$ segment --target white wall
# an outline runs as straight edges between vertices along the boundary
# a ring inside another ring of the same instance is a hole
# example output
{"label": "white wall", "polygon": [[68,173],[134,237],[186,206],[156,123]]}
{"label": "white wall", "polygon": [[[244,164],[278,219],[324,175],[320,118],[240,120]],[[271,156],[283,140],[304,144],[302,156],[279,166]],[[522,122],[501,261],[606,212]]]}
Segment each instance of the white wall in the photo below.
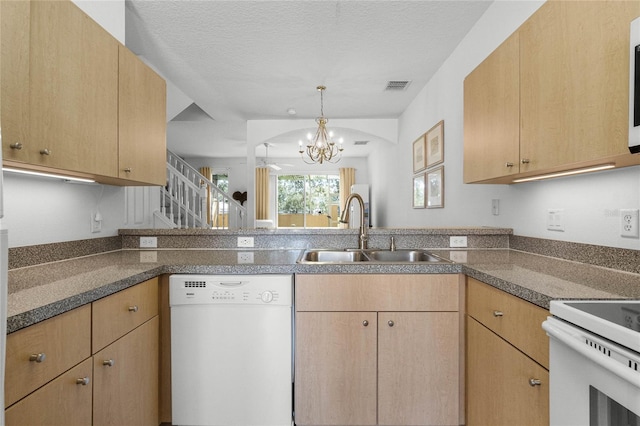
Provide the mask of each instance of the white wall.
{"label": "white wall", "polygon": [[[399,146],[377,153],[370,158],[370,169],[378,171],[372,178],[372,214],[378,226],[449,226],[481,225],[512,227],[518,235],[627,248],[640,249],[640,240],[619,237],[619,208],[640,208],[640,166],[578,177],[561,178],[549,181],[511,185],[466,185],[462,183],[463,151],[463,81],[466,76],[540,6],[543,2],[515,1],[499,1],[493,3],[481,19],[402,115],[399,122]],[[443,118],[445,122],[445,209],[411,209],[412,155],[412,141]],[[565,233],[546,230],[547,209],[565,209]],[[501,212],[497,217],[491,214],[491,199],[500,199]]]}
{"label": "white wall", "polygon": [[76,5],[100,25],[114,37],[123,44],[125,43],[125,0],[72,0]]}

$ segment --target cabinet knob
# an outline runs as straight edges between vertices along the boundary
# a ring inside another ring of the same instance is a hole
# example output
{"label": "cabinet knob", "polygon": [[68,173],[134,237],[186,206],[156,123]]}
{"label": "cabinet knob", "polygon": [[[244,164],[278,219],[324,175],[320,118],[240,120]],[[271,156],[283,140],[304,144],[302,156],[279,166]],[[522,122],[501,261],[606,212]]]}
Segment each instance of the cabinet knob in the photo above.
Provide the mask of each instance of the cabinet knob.
{"label": "cabinet knob", "polygon": [[47,148],[43,148],[45,149],[40,150],[40,154],[43,155],[47,155],[47,156],[51,155],[51,151]]}
{"label": "cabinet knob", "polygon": [[107,359],[109,360],[104,360],[102,364],[104,365],[102,366],[106,366],[110,367],[114,366],[115,362],[113,359]]}
{"label": "cabinet knob", "polygon": [[514,163],[510,162],[506,162],[505,165],[505,167],[510,168],[514,166]]}
{"label": "cabinet knob", "polygon": [[23,144],[19,142],[15,142],[17,143],[10,144],[10,148],[14,150],[21,150],[23,148]]}
{"label": "cabinet knob", "polygon": [[394,321],[390,320],[388,322],[388,326],[391,327],[395,326],[394,325]]}
{"label": "cabinet knob", "polygon": [[39,353],[37,354],[31,354],[29,360],[29,361],[34,362],[40,363],[46,360],[46,354],[44,353]]}
{"label": "cabinet knob", "polygon": [[124,172],[127,173],[133,172],[132,171],[132,169],[128,167],[129,168],[124,168]]}
{"label": "cabinet knob", "polygon": [[137,305],[132,305],[134,306],[129,306],[128,309],[129,312],[138,312],[139,309]]}
{"label": "cabinet knob", "polygon": [[521,159],[521,163],[524,164],[529,164],[530,162],[530,160],[526,158],[522,158],[524,159]]}
{"label": "cabinet knob", "polygon": [[541,380],[532,378],[530,378],[529,381],[529,385],[533,387],[537,386],[541,386]]}
{"label": "cabinet knob", "polygon": [[82,378],[77,378],[76,380],[76,384],[86,386],[90,383],[90,381],[89,377],[86,377]]}
{"label": "cabinet knob", "polygon": [[369,324],[370,323],[366,320],[365,320],[362,322],[363,326],[367,327]]}
{"label": "cabinet knob", "polygon": [[500,311],[494,310],[493,312],[493,316],[496,317],[502,317],[504,315],[502,311]]}

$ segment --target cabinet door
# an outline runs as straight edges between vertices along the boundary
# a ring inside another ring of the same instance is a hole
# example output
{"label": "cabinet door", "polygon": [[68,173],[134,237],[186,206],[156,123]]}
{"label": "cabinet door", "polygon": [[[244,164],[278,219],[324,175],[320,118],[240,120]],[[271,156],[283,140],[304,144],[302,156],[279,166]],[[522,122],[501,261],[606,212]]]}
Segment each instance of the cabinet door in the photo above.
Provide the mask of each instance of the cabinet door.
{"label": "cabinet door", "polygon": [[35,1],[31,3],[30,90],[30,145],[35,145],[38,152],[37,164],[48,167],[107,176],[117,176],[118,80],[118,42],[70,1]]}
{"label": "cabinet door", "polygon": [[521,75],[521,158],[529,162],[521,167],[522,172],[537,170],[628,153],[627,142],[628,138],[629,22],[640,14],[640,1],[596,1],[590,2],[552,1],[543,5],[520,29]]}
{"label": "cabinet door", "polygon": [[142,325],[93,356],[94,380],[94,402],[93,425],[158,425],[158,390],[159,382],[158,378],[159,370],[158,358],[159,332],[159,320],[157,316]]}
{"label": "cabinet door", "polygon": [[459,424],[459,324],[457,312],[380,312],[378,320],[378,365],[379,376],[378,391],[378,425],[432,425]]}
{"label": "cabinet door", "polygon": [[2,17],[0,21],[1,41],[0,53],[1,57],[1,68],[0,73],[1,81],[2,101],[0,105],[1,111],[3,159],[24,162],[34,161],[37,157],[37,152],[34,146],[29,145],[29,40],[30,18],[30,1],[1,1],[0,6],[2,13]]}
{"label": "cabinet door", "polygon": [[295,424],[300,425],[376,425],[376,352],[377,314],[373,312],[297,312],[296,317]]}
{"label": "cabinet door", "polygon": [[[467,401],[466,418],[468,426],[479,425],[510,426],[545,425],[549,424],[549,372],[472,318],[467,316],[467,350],[466,354],[467,370]],[[540,380],[541,384],[536,386],[530,386],[529,379]]]}
{"label": "cabinet door", "polygon": [[126,48],[121,46],[119,52],[119,169],[118,176],[123,179],[162,186],[166,185],[166,84],[164,80]]}
{"label": "cabinet door", "polygon": [[486,180],[519,172],[519,107],[520,103],[519,88],[519,39],[517,31],[510,37],[471,73],[464,80],[464,179],[466,183]]}
{"label": "cabinet door", "polygon": [[35,392],[7,409],[5,413],[6,426],[12,426],[29,425],[33,426],[42,425],[58,425],[62,426],[85,425],[91,425],[92,419],[92,359],[88,359],[60,376]]}

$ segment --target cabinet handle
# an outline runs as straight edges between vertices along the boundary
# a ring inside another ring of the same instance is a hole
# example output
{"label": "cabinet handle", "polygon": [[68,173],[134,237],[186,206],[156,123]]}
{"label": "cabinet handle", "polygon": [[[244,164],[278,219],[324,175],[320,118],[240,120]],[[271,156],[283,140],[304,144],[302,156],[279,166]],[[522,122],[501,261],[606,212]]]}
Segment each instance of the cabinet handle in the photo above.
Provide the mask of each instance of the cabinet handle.
{"label": "cabinet handle", "polygon": [[530,162],[530,160],[526,158],[522,158],[524,159],[521,159],[521,163],[524,164],[529,164]]}
{"label": "cabinet handle", "polygon": [[40,149],[40,154],[43,155],[47,155],[47,156],[51,155],[51,151],[49,149],[45,148],[41,150]]}
{"label": "cabinet handle", "polygon": [[394,325],[394,321],[390,320],[388,322],[388,326],[391,327],[395,326]]}
{"label": "cabinet handle", "polygon": [[514,163],[510,162],[506,162],[505,165],[505,167],[510,168],[514,166]]}
{"label": "cabinet handle", "polygon": [[82,378],[77,378],[76,380],[76,384],[86,386],[90,383],[90,381],[89,377],[86,377]]}
{"label": "cabinet handle", "polygon": [[132,171],[132,169],[130,168],[124,168],[124,172],[127,173],[133,172]]}
{"label": "cabinet handle", "polygon": [[128,309],[129,312],[138,312],[139,309],[137,305],[132,305],[134,306],[129,306]]}
{"label": "cabinet handle", "polygon": [[537,386],[541,386],[541,380],[532,378],[530,378],[529,381],[529,385],[533,387]]}
{"label": "cabinet handle", "polygon": [[496,317],[502,317],[504,315],[502,311],[500,311],[494,310],[493,312],[493,316]]}
{"label": "cabinet handle", "polygon": [[367,327],[369,324],[370,323],[366,320],[365,320],[362,322],[363,326]]}
{"label": "cabinet handle", "polygon": [[114,366],[115,362],[113,359],[107,359],[109,360],[104,360],[102,364],[104,365],[102,366],[106,366],[110,367]]}
{"label": "cabinet handle", "polygon": [[23,144],[19,142],[15,142],[17,143],[10,144],[10,148],[14,150],[21,150],[23,148]]}
{"label": "cabinet handle", "polygon": [[46,360],[46,354],[44,353],[39,353],[37,354],[31,354],[29,360],[29,361],[34,362],[40,363]]}

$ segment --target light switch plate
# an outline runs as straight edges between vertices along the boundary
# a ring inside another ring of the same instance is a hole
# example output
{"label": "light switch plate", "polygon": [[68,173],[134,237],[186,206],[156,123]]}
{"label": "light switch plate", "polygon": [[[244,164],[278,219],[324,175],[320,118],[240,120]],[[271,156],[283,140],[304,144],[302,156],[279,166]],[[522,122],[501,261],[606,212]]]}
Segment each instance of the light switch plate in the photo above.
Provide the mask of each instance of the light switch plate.
{"label": "light switch plate", "polygon": [[157,237],[140,237],[140,248],[157,248]]}
{"label": "light switch plate", "polygon": [[237,240],[237,247],[251,248],[254,247],[254,238],[252,237],[238,237]]}
{"label": "light switch plate", "polygon": [[450,247],[454,248],[455,247],[460,247],[464,248],[467,247],[467,236],[450,236]]}

